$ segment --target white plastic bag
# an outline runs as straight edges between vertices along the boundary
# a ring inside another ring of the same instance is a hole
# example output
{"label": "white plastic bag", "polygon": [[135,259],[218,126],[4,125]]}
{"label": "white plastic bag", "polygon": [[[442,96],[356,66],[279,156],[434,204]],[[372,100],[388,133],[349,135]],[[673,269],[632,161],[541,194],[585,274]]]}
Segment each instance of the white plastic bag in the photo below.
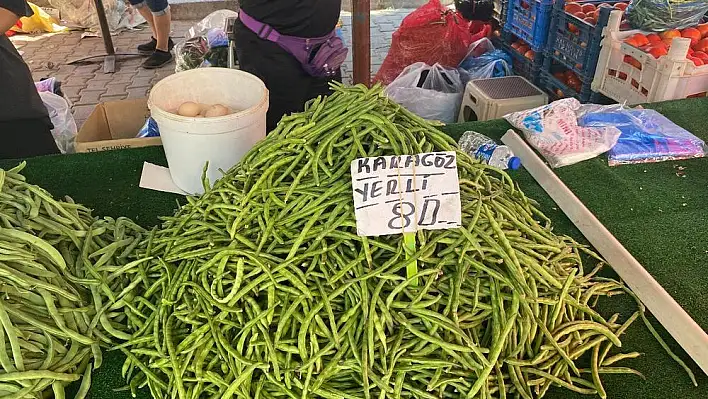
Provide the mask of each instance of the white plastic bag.
{"label": "white plastic bag", "polygon": [[431,66],[424,63],[416,63],[406,68],[386,89],[387,96],[407,109],[425,119],[436,120],[447,123],[454,123],[457,119],[464,89],[460,73],[455,69],[445,68],[438,64]]}
{"label": "white plastic bag", "polygon": [[597,156],[610,150],[617,142],[621,133],[616,127],[581,127],[578,123],[578,115],[584,112],[584,107],[598,107],[593,105],[583,106],[577,99],[570,98],[560,100],[538,108],[510,114],[503,117],[514,127],[522,131],[527,141],[542,154],[553,168],[571,165]]}
{"label": "white plastic bag", "polygon": [[[100,28],[94,0],[48,0],[48,3],[54,8],[59,10],[61,15],[62,23],[72,28],[81,29],[87,29],[93,32],[100,32]],[[129,7],[125,1],[121,0],[103,0],[103,4],[107,20],[111,33],[116,33],[126,29],[132,29],[146,22],[144,18],[133,7]]]}
{"label": "white plastic bag", "polygon": [[179,72],[197,68],[214,66],[221,67],[228,67],[228,45],[227,20],[230,18],[238,18],[238,13],[231,10],[217,10],[206,17],[189,29],[185,35],[185,39],[177,44],[174,49],[175,58],[176,62],[175,71]]}
{"label": "white plastic bag", "polygon": [[226,9],[222,10],[214,11],[188,30],[185,35],[185,39],[189,39],[198,36],[206,36],[207,32],[215,28],[226,30],[226,22],[228,18],[234,18],[238,17],[238,12]]}
{"label": "white plastic bag", "polygon": [[42,100],[49,114],[51,121],[54,126],[52,133],[58,148],[63,154],[75,152],[75,137],[78,131],[75,120],[71,112],[71,108],[67,100],[62,97],[50,92],[39,92]]}

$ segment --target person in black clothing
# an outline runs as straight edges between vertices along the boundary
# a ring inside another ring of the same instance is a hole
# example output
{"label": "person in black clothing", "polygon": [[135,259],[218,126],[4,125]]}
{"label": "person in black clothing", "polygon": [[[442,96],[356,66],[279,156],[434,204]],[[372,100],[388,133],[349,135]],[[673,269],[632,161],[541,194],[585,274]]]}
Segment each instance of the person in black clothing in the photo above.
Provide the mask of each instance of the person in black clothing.
{"label": "person in black clothing", "polygon": [[[305,102],[320,95],[330,94],[328,83],[333,79],[341,81],[341,72],[332,77],[313,77],[306,72],[298,60],[276,43],[261,38],[239,21],[235,26],[237,55],[241,70],[257,75],[264,82],[270,93],[270,104],[267,116],[267,130],[271,132],[283,115],[304,110]],[[310,38],[322,37],[329,34],[335,29],[340,16],[341,0],[242,0],[239,7],[250,16],[262,23],[269,25],[282,35]]]}
{"label": "person in black clothing", "polygon": [[4,34],[18,21],[21,16],[32,16],[33,12],[24,0],[0,0],[0,159],[20,158],[59,153],[57,146],[51,133],[52,125],[47,111],[35,87],[30,70],[14,46]]}

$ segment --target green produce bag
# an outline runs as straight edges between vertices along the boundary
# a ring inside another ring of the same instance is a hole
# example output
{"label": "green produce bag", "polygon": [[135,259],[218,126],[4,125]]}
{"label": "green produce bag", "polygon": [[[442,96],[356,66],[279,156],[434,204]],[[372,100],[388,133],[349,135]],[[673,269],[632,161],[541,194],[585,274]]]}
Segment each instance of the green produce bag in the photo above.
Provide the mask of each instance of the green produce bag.
{"label": "green produce bag", "polygon": [[629,22],[633,28],[651,31],[663,31],[671,29],[682,29],[693,26],[698,25],[708,11],[708,1],[704,0],[695,0],[691,1],[683,0],[632,0],[627,10],[627,17]]}

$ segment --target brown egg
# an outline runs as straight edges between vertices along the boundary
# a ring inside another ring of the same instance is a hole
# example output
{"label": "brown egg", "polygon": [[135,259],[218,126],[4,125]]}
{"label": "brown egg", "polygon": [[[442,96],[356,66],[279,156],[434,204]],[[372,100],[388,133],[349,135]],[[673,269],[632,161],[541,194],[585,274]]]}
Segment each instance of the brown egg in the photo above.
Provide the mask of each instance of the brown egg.
{"label": "brown egg", "polygon": [[202,105],[194,102],[188,101],[181,104],[177,112],[178,115],[188,117],[195,117],[202,112]]}
{"label": "brown egg", "polygon": [[208,108],[207,108],[203,115],[206,117],[218,117],[225,116],[231,113],[228,107],[225,106],[221,104],[215,104]]}

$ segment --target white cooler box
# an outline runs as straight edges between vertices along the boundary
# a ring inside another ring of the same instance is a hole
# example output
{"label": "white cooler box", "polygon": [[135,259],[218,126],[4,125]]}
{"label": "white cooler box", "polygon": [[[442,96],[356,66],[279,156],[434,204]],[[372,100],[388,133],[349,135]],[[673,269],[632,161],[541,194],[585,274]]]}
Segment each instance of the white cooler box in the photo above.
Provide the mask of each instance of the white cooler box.
{"label": "white cooler box", "polygon": [[537,107],[548,104],[548,96],[542,91],[524,78],[519,76],[504,77],[474,80],[467,84],[457,122],[482,121],[500,118],[507,114]]}

